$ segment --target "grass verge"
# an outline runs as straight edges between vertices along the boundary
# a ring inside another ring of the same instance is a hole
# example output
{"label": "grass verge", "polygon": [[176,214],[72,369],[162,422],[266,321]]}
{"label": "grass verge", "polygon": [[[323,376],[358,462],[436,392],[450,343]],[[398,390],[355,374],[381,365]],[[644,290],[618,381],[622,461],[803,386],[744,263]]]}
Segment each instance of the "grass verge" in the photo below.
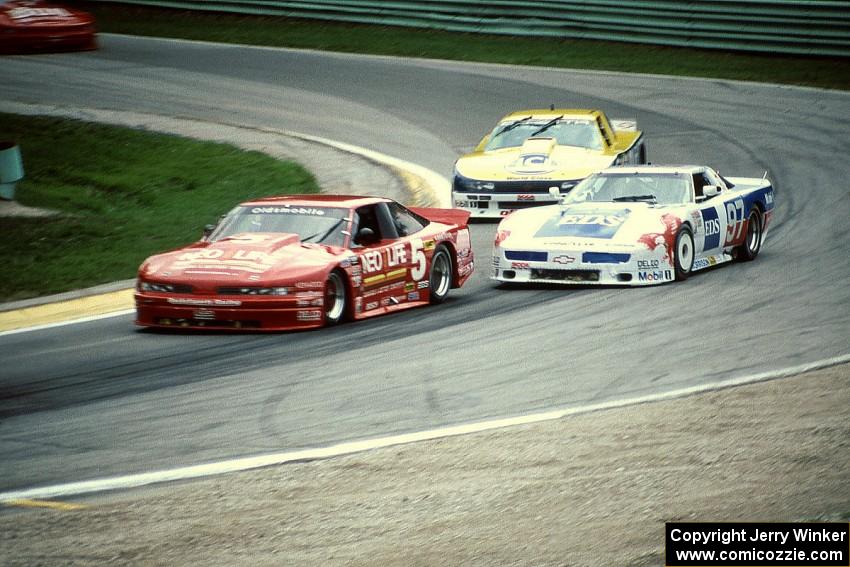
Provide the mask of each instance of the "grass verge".
{"label": "grass verge", "polygon": [[349,24],[264,16],[247,16],[219,13],[187,11],[98,2],[80,2],[80,6],[96,15],[99,29],[104,32],[213,41],[220,42],[401,56],[628,72],[707,77],[791,84],[850,90],[850,65],[846,58],[792,56],[670,47],[599,41],[489,35],[358,24]]}
{"label": "grass verge", "polygon": [[180,137],[64,119],[0,114],[0,139],[15,139],[21,148],[26,176],[17,186],[16,200],[23,205],[53,209],[61,214],[40,218],[0,217],[0,253],[4,266],[4,277],[0,279],[0,297],[8,301],[44,295],[134,277],[137,267],[149,255],[198,240],[203,228],[239,202],[249,198],[277,194],[319,192],[314,178],[298,164],[280,161],[259,152],[247,152],[230,145],[195,141]]}

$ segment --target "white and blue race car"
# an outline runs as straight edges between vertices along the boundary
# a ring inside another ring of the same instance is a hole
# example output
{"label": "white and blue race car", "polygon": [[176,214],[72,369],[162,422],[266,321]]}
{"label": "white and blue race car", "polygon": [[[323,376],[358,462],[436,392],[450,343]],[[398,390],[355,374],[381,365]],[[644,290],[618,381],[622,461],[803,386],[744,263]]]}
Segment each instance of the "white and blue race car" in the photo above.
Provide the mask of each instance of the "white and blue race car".
{"label": "white and blue race car", "polygon": [[[492,278],[500,282],[519,283],[590,284],[640,286],[687,279],[689,273],[736,259],[750,261],[758,255],[770,224],[774,208],[774,188],[767,178],[724,178],[707,166],[661,166],[610,167],[585,179],[556,205],[516,211],[502,220],[498,227],[495,240]],[[557,196],[558,188],[549,190]]]}

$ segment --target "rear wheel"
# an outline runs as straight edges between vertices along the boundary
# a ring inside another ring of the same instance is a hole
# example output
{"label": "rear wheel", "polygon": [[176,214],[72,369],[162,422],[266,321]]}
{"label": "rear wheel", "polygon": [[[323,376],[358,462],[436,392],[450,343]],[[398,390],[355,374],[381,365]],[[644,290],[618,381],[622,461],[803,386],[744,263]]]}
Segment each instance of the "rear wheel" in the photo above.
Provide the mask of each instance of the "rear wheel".
{"label": "rear wheel", "polygon": [[685,281],[691,273],[694,261],[694,243],[692,231],[688,226],[684,225],[679,229],[676,237],[674,254],[675,278],[678,281]]}
{"label": "rear wheel", "polygon": [[347,301],[347,295],[344,277],[337,269],[329,274],[325,287],[324,299],[325,313],[325,323],[329,326],[337,324],[342,321],[346,313]]}
{"label": "rear wheel", "polygon": [[429,274],[430,304],[438,304],[444,302],[452,286],[452,280],[453,268],[451,256],[444,246],[440,246],[435,251],[431,260],[431,266]]}
{"label": "rear wheel", "polygon": [[747,231],[746,238],[743,244],[736,249],[736,259],[743,261],[750,261],[755,259],[759,253],[762,241],[763,229],[762,217],[758,208],[754,207],[750,213],[747,220]]}

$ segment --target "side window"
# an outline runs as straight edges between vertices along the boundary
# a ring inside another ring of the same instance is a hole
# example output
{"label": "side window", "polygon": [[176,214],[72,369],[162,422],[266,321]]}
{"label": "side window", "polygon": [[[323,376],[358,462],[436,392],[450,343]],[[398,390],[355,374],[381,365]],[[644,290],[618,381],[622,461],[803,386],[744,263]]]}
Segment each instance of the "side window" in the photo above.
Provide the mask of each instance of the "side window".
{"label": "side window", "polygon": [[706,170],[706,176],[709,180],[710,184],[719,186],[726,189],[731,189],[733,185],[720,175],[710,170]]}
{"label": "side window", "polygon": [[[351,248],[358,248],[371,243],[370,240],[377,242],[382,238],[374,204],[356,209],[352,224],[352,231]],[[364,239],[364,229],[372,232],[372,236]]]}
{"label": "side window", "polygon": [[702,173],[693,174],[693,181],[695,197],[698,201],[704,198],[703,189],[706,185],[710,185],[711,183],[707,179]]}
{"label": "side window", "polygon": [[389,203],[388,205],[392,219],[398,234],[401,237],[410,235],[420,231],[428,223],[423,223],[422,219],[398,203]]}

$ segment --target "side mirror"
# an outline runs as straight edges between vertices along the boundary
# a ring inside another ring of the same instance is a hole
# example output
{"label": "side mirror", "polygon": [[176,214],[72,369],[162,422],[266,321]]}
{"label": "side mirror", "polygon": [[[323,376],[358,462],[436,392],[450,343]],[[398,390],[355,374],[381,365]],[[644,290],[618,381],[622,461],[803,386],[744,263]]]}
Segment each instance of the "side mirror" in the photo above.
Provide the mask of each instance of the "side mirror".
{"label": "side mirror", "polygon": [[216,228],[218,224],[208,224],[204,226],[204,227],[202,235],[202,240],[205,240],[209,238],[209,237]]}
{"label": "side mirror", "polygon": [[375,243],[379,240],[377,236],[373,230],[367,227],[362,227],[364,228],[359,229],[355,238],[354,242],[359,245],[367,245]]}
{"label": "side mirror", "polygon": [[709,199],[718,195],[722,192],[722,188],[717,185],[707,185],[703,187],[703,195],[705,199]]}
{"label": "side mirror", "polygon": [[555,186],[553,186],[548,189],[549,194],[552,198],[556,200],[560,200],[561,197],[559,188]]}

